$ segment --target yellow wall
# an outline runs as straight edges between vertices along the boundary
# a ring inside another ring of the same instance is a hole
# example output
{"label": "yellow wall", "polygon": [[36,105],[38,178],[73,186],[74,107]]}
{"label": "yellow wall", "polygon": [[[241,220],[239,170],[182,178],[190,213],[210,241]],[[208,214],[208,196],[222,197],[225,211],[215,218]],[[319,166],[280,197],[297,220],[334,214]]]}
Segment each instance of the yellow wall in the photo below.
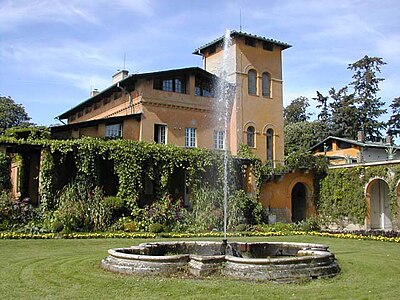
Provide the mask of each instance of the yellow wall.
{"label": "yellow wall", "polygon": [[267,182],[262,185],[260,193],[260,200],[264,208],[271,208],[273,212],[280,215],[277,220],[289,222],[291,221],[291,212],[292,206],[291,199],[291,195],[293,188],[297,183],[301,183],[305,185],[307,193],[306,212],[307,217],[314,215],[316,212],[316,208],[314,203],[314,199],[313,173],[305,173],[297,169],[295,172],[285,174],[279,179]]}

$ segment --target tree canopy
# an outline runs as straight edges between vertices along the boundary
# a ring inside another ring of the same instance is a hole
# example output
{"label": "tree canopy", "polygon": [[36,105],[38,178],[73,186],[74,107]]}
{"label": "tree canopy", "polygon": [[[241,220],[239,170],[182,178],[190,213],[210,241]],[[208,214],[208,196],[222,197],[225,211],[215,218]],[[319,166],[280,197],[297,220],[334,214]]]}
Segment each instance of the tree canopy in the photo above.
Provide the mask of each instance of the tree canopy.
{"label": "tree canopy", "polygon": [[317,120],[309,122],[310,114],[306,111],[309,106],[308,98],[302,96],[295,99],[284,109],[285,131],[285,143],[286,153],[309,148],[311,143],[315,143],[331,135],[351,139],[357,139],[357,133],[362,130],[367,141],[380,141],[382,138],[382,131],[388,124],[389,128],[388,133],[395,135],[400,135],[400,98],[395,98],[391,106],[393,113],[390,120],[387,124],[381,120],[382,115],[386,113],[383,102],[377,93],[380,91],[379,84],[385,79],[378,76],[381,71],[381,67],[386,64],[381,57],[370,57],[366,55],[352,64],[348,64],[348,69],[353,71],[352,80],[348,85],[338,89],[333,87],[328,91],[328,95],[325,95],[319,91],[316,91],[316,97],[311,98],[319,103],[315,106],[319,111],[317,114]]}
{"label": "tree canopy", "polygon": [[291,101],[291,102],[288,106],[284,108],[284,118],[285,124],[291,124],[299,122],[303,122],[307,121],[310,117],[310,113],[309,115],[306,110],[309,106],[309,102],[308,98],[301,96],[297,98]]}
{"label": "tree canopy", "polygon": [[8,96],[9,97],[0,96],[0,134],[3,134],[6,129],[17,126],[26,126],[31,125],[29,122],[30,118],[24,108],[21,104],[17,104],[12,98]]}
{"label": "tree canopy", "polygon": [[394,136],[399,136],[400,134],[400,97],[395,97],[397,98],[394,98],[390,106],[392,110],[392,114],[388,122],[388,134]]}
{"label": "tree canopy", "polygon": [[379,83],[385,79],[377,76],[377,74],[381,72],[381,66],[386,64],[381,57],[370,57],[366,55],[364,57],[353,63],[348,65],[348,69],[354,71],[353,80],[349,85],[353,87],[354,91],[354,99],[358,106],[358,114],[361,130],[364,131],[366,139],[370,141],[379,141],[382,137],[381,130],[385,128],[385,123],[378,120],[380,116],[386,113],[386,109],[383,108],[384,103],[377,94],[380,90]]}

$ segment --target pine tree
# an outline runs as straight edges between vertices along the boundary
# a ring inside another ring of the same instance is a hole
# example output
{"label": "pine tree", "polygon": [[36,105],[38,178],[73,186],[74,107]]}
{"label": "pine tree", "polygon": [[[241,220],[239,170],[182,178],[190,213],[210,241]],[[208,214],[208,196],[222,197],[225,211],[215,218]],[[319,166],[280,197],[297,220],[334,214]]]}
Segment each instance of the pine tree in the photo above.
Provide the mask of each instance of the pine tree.
{"label": "pine tree", "polygon": [[356,102],[353,94],[348,94],[348,87],[346,86],[337,91],[333,88],[330,89],[329,94],[333,100],[330,104],[332,119],[332,134],[338,137],[340,137],[352,139],[356,139],[358,131],[361,129],[359,116],[358,113],[358,109],[356,106]]}
{"label": "pine tree", "polygon": [[381,100],[381,98],[377,96],[379,90],[379,83],[385,79],[379,78],[376,73],[380,73],[380,67],[386,64],[381,58],[375,57],[370,57],[366,55],[361,59],[351,64],[349,64],[348,69],[354,71],[353,80],[350,84],[354,90],[354,98],[359,110],[359,117],[361,128],[364,131],[366,139],[370,141],[376,141],[382,138],[381,130],[385,128],[385,123],[377,120],[382,114],[386,113],[386,109],[383,109],[384,104]]}
{"label": "pine tree", "polygon": [[390,106],[392,110],[392,114],[388,122],[388,129],[387,134],[391,136],[399,136],[400,134],[400,97],[396,97],[398,98],[394,98]]}
{"label": "pine tree", "polygon": [[312,99],[316,100],[319,104],[315,107],[320,109],[320,112],[317,117],[318,119],[317,123],[320,125],[321,129],[320,131],[324,138],[330,135],[331,129],[331,115],[329,109],[328,101],[329,97],[328,96],[324,96],[318,91],[316,91],[317,95],[318,96]]}

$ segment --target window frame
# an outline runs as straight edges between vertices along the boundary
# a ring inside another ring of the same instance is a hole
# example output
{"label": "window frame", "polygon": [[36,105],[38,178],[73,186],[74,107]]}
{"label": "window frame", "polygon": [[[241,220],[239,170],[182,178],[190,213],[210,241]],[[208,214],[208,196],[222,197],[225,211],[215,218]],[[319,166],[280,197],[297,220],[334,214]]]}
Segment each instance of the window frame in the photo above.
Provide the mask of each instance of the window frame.
{"label": "window frame", "polygon": [[[271,98],[271,77],[269,73],[268,72],[264,72],[262,75],[262,96],[265,97]],[[266,76],[268,79],[268,81],[266,83],[265,78]],[[268,93],[265,93],[266,89],[267,86],[268,90],[267,88]]]}
{"label": "window frame", "polygon": [[255,142],[255,127],[251,125],[247,127],[246,132],[246,143],[249,148],[254,148],[256,147]]}
{"label": "window frame", "polygon": [[213,140],[214,142],[214,149],[221,150],[225,150],[226,146],[225,135],[225,131],[223,130],[214,130]]}
{"label": "window frame", "polygon": [[158,90],[169,92],[181,93],[182,94],[187,94],[187,78],[183,76],[173,76],[171,77],[158,77],[153,79],[153,89]]}
{"label": "window frame", "polygon": [[[254,69],[250,69],[248,72],[248,94],[253,96],[257,96],[258,93],[257,88],[257,71]],[[254,83],[251,82],[253,78],[253,74],[254,76]],[[252,89],[254,88],[254,94],[252,90]]]}
{"label": "window frame", "polygon": [[186,127],[185,130],[185,147],[192,148],[197,147],[197,128],[193,127]]}
{"label": "window frame", "polygon": [[165,124],[154,124],[154,142],[156,142],[158,144],[167,144],[167,125]]}
{"label": "window frame", "polygon": [[272,128],[268,128],[266,131],[266,160],[269,161],[273,161],[274,159],[274,131]]}
{"label": "window frame", "polygon": [[[105,137],[108,138],[122,138],[123,136],[123,124],[121,123],[114,123],[112,124],[106,124],[105,129]],[[119,128],[113,128],[111,127],[116,127],[117,125]],[[113,134],[113,133],[117,133],[118,134]]]}

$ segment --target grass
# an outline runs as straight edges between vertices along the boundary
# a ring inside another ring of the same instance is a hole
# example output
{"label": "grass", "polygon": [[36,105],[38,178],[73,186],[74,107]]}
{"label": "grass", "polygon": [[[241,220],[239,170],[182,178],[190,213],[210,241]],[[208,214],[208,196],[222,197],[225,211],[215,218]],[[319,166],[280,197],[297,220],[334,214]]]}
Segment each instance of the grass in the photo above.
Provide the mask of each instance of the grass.
{"label": "grass", "polygon": [[342,271],[340,275],[331,279],[320,279],[304,284],[283,284],[247,282],[218,277],[213,277],[202,279],[126,276],[114,274],[100,269],[99,264],[100,260],[105,257],[109,248],[127,246],[150,240],[108,239],[76,240],[0,240],[0,299],[204,299],[285,299],[398,299],[400,292],[400,245],[396,243],[356,240],[335,239],[307,236],[290,236],[292,237],[248,238],[231,238],[231,240],[250,241],[289,241],[322,243],[330,246],[330,250],[335,253]]}

